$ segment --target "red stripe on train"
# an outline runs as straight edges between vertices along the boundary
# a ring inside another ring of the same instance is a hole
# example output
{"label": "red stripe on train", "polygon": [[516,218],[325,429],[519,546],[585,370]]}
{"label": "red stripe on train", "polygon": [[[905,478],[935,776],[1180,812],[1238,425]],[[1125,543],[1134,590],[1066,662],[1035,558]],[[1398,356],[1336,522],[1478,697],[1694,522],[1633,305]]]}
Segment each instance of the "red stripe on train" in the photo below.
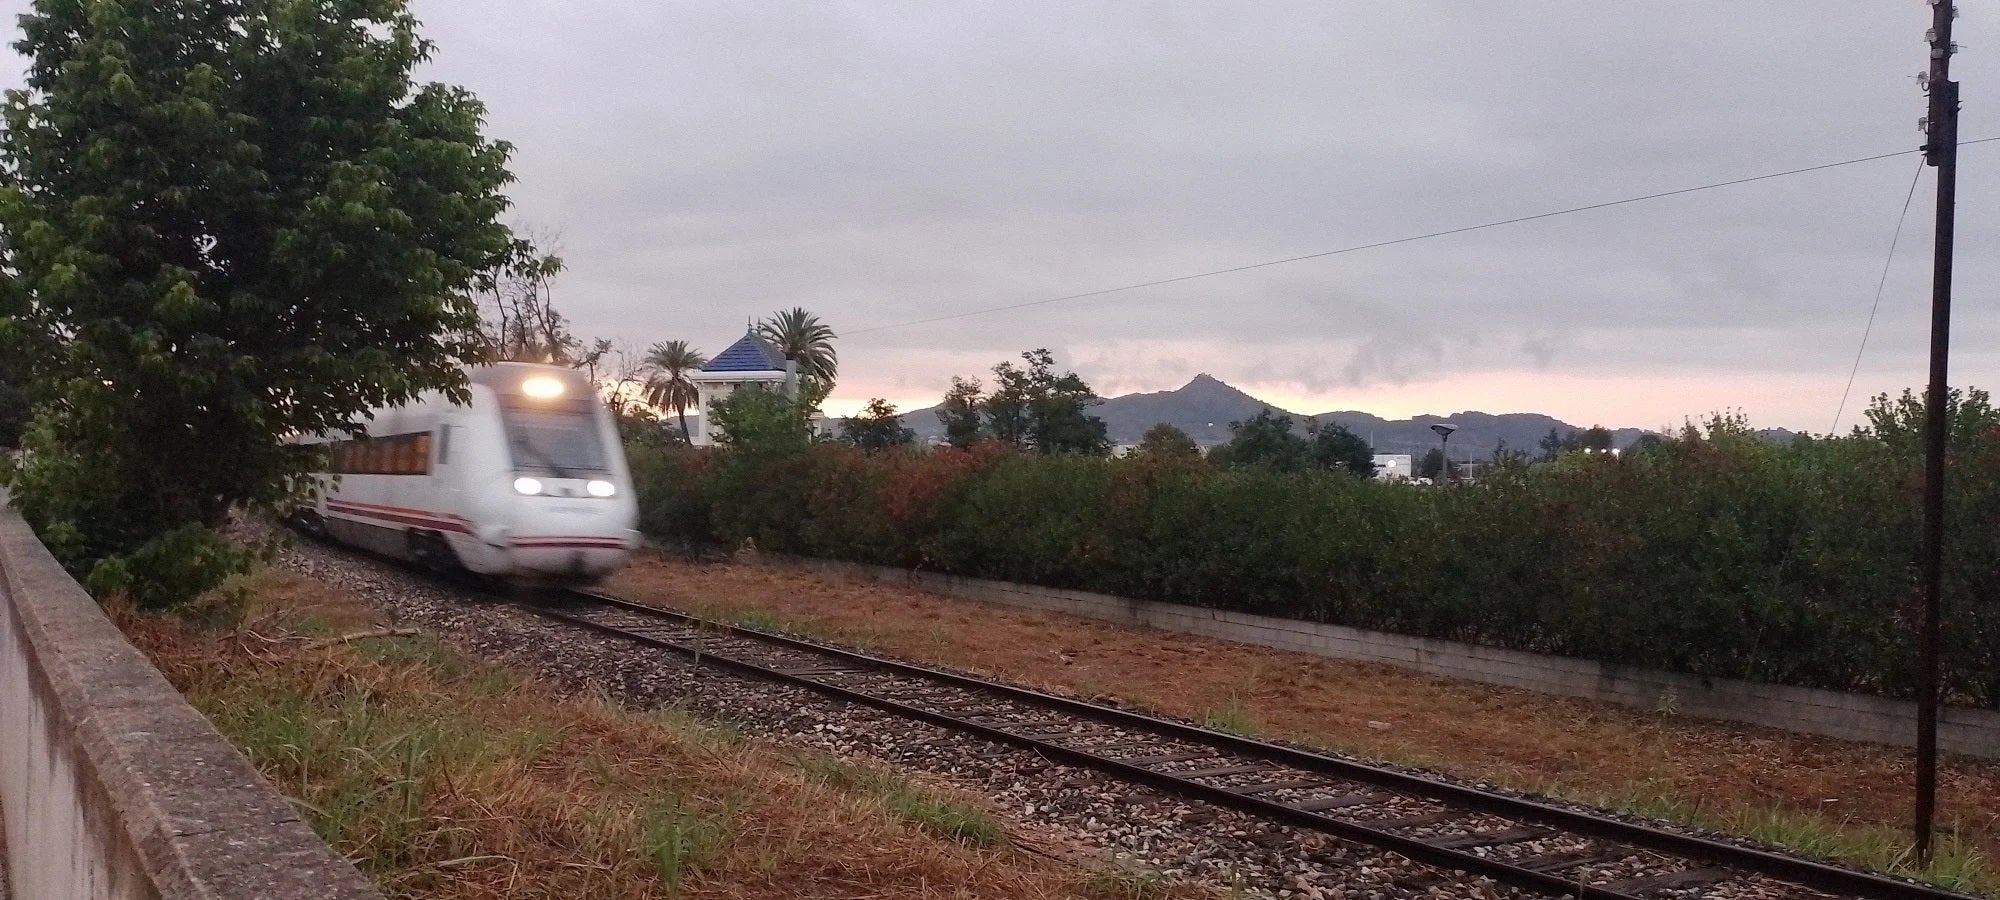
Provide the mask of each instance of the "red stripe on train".
{"label": "red stripe on train", "polygon": [[472,531],[463,520],[453,521],[433,517],[429,514],[409,514],[382,512],[354,507],[346,502],[328,501],[328,509],[333,512],[408,525],[431,528],[470,535]]}
{"label": "red stripe on train", "polygon": [[567,540],[513,540],[509,542],[511,547],[526,549],[574,548],[586,548],[628,550],[628,546],[622,541],[611,539],[569,539]]}
{"label": "red stripe on train", "polygon": [[409,515],[414,515],[461,522],[470,521],[461,516],[420,509],[369,503],[344,499],[328,498],[327,503],[331,506],[335,504],[370,510]]}

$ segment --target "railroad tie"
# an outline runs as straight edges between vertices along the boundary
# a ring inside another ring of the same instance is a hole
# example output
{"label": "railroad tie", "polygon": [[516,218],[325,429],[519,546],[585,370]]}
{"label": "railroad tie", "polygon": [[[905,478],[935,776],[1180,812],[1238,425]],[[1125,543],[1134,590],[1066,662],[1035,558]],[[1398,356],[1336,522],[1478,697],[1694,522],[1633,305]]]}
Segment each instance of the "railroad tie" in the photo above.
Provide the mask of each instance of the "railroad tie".
{"label": "railroad tie", "polygon": [[1410,816],[1392,819],[1366,820],[1357,823],[1377,830],[1390,830],[1428,825],[1447,821],[1467,814],[1462,811],[1444,811]]}
{"label": "railroad tie", "polygon": [[1569,869],[1582,868],[1603,863],[1617,862],[1632,857],[1632,850],[1623,850],[1610,852],[1587,850],[1573,850],[1556,852],[1528,858],[1514,863],[1518,867],[1532,871],[1549,873]]}
{"label": "railroad tie", "polygon": [[1501,845],[1537,839],[1555,833],[1548,829],[1532,826],[1520,826],[1510,828],[1443,837],[1426,840],[1429,844],[1440,848],[1458,850]]}
{"label": "railroad tie", "polygon": [[1374,792],[1360,792],[1331,797],[1306,800],[1288,804],[1291,808],[1306,812],[1321,812],[1377,803],[1392,798],[1393,794]]}
{"label": "railroad tie", "polygon": [[[1142,767],[1218,757],[1219,752],[1214,750],[1205,750],[1129,758],[1115,761],[1123,764]],[[1134,747],[1134,749],[1146,749],[1143,747]]]}
{"label": "railroad tie", "polygon": [[1217,767],[1165,773],[1182,779],[1217,777],[1229,775],[1244,774],[1276,770],[1275,767],[1267,763],[1254,763],[1252,764],[1236,764]]}
{"label": "railroad tie", "polygon": [[1734,872],[1716,869],[1692,869],[1679,872],[1624,879],[1601,886],[1606,890],[1621,893],[1642,893],[1660,889],[1689,887],[1724,881],[1736,877]]}
{"label": "railroad tie", "polygon": [[1015,732],[1017,736],[1031,740],[1044,742],[1067,741],[1077,741],[1105,737],[1107,732],[1082,732],[1057,731],[1053,732]]}
{"label": "railroad tie", "polygon": [[1235,794],[1245,796],[1281,790],[1325,786],[1326,782],[1316,779],[1302,779],[1263,783],[1234,787],[1223,788]]}

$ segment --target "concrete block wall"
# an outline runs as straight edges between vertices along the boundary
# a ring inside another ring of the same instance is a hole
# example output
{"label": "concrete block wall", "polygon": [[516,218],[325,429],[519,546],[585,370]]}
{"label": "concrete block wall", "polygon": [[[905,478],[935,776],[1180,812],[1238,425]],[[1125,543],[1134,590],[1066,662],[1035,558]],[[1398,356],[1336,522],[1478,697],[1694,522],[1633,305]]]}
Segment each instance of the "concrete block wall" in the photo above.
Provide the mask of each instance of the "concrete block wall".
{"label": "concrete block wall", "polygon": [[[1873,696],[1725,679],[1715,679],[1326,624],[903,569],[766,554],[762,561],[790,568],[899,583],[960,598],[1034,610],[1056,612],[1131,626],[1148,627],[1339,659],[1381,663],[1428,674],[1705,718],[1744,722],[1842,739],[1907,746],[1914,742],[1914,703]],[[1939,747],[1947,752],[2000,759],[2000,711],[1947,706],[1940,714]]]}
{"label": "concrete block wall", "polygon": [[222,900],[285,898],[380,900],[380,895],[354,867],[331,851],[241,755],[132,647],[96,604],[52,558],[14,511],[0,503],[0,835],[4,835],[5,876],[16,898],[144,898]]}

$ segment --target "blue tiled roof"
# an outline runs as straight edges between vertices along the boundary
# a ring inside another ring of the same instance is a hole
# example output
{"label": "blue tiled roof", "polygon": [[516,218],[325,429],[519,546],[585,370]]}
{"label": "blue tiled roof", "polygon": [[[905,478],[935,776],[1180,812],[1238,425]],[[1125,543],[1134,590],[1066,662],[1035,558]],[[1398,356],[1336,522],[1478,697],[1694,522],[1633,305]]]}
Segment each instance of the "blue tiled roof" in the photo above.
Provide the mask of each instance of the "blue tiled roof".
{"label": "blue tiled roof", "polygon": [[753,334],[746,335],[712,358],[702,371],[709,372],[783,371],[785,367],[785,357],[775,346]]}

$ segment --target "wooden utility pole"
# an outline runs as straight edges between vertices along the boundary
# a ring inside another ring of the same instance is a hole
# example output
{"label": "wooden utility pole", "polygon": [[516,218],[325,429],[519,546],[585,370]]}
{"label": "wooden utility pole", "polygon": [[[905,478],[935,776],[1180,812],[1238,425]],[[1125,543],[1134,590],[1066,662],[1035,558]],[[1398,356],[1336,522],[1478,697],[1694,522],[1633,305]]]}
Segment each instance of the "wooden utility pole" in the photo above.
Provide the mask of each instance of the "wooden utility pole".
{"label": "wooden utility pole", "polygon": [[1926,399],[1925,458],[1920,576],[1919,667],[1914,834],[1915,852],[1920,865],[1929,865],[1932,853],[1936,787],[1936,739],[1940,673],[1939,655],[1944,524],[1944,469],[1950,418],[1947,386],[1957,144],[1958,85],[1949,79],[1949,62],[1956,49],[1950,37],[1956,9],[1951,0],[1928,0],[1933,9],[1933,26],[1926,35],[1931,63],[1924,83],[1929,95],[1925,151],[1927,164],[1938,167],[1929,381]]}

